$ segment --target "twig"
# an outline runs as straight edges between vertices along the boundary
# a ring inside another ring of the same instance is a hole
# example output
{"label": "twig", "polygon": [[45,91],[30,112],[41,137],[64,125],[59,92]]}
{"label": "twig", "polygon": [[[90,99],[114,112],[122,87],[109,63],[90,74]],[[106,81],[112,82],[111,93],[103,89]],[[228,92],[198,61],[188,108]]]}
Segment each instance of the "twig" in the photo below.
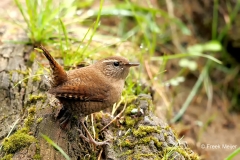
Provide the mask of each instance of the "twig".
{"label": "twig", "polygon": [[114,119],[101,129],[100,132],[102,132],[104,130],[117,119],[119,119],[121,115],[122,115],[126,108],[127,104],[126,102],[124,106],[124,107],[120,113],[116,116],[115,115]]}
{"label": "twig", "polygon": [[101,156],[103,151],[103,147],[100,151],[100,152],[98,156],[98,160],[101,160]]}
{"label": "twig", "polygon": [[150,78],[151,81],[153,78],[153,76],[150,70],[150,68],[147,60],[145,60],[144,63],[145,68],[149,78]]}

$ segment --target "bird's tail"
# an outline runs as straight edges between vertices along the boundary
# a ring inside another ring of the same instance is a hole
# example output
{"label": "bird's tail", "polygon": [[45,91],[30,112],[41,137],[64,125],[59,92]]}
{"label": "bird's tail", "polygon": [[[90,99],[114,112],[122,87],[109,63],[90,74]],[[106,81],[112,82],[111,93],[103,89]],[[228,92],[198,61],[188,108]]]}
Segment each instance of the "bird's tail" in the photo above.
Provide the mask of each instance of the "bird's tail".
{"label": "bird's tail", "polygon": [[63,68],[51,55],[46,48],[44,48],[41,44],[39,47],[43,52],[43,53],[48,60],[51,67],[53,73],[51,74],[53,75],[52,78],[52,87],[55,87],[67,81],[67,74]]}

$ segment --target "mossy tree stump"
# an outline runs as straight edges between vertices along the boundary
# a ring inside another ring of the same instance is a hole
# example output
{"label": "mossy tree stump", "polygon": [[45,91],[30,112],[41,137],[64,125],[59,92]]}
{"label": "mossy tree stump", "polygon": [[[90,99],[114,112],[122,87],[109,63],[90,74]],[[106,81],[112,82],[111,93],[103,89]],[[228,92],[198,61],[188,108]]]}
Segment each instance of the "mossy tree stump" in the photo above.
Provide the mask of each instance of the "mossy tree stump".
{"label": "mossy tree stump", "polygon": [[[110,139],[109,145],[103,147],[95,148],[79,137],[79,128],[77,120],[73,119],[65,129],[61,129],[58,120],[56,116],[61,108],[61,105],[51,95],[47,94],[48,86],[43,76],[38,75],[44,73],[38,63],[42,64],[46,62],[41,55],[31,53],[34,47],[29,46],[10,44],[1,44],[0,49],[0,91],[1,107],[0,118],[1,122],[0,127],[0,137],[3,145],[1,148],[1,159],[54,159],[58,160],[65,159],[63,155],[45,140],[40,134],[46,135],[73,159],[95,159],[99,157],[103,159],[159,159],[163,158],[182,159],[198,159],[198,156],[191,151],[184,143],[180,143],[171,129],[168,125],[153,115],[151,111],[151,97],[144,95],[140,95],[129,103],[121,118],[112,124],[100,134],[99,130],[111,120],[109,114],[97,113],[94,117],[94,125],[96,132],[96,137],[101,140]],[[93,131],[88,119],[87,124],[90,131]]]}

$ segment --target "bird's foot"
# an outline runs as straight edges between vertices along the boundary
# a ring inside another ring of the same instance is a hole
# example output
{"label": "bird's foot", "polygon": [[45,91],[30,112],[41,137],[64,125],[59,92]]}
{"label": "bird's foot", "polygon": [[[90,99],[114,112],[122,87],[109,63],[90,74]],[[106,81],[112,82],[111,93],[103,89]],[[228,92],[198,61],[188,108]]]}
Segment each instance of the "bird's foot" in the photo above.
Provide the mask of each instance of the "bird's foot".
{"label": "bird's foot", "polygon": [[95,140],[94,139],[91,135],[84,123],[84,119],[81,119],[80,121],[81,125],[84,129],[88,137],[88,138],[84,136],[81,130],[79,128],[78,130],[80,133],[80,137],[87,141],[88,142],[93,144],[93,145],[95,149],[97,145],[98,146],[109,145],[109,140],[104,141],[102,142],[98,142]]}
{"label": "bird's foot", "polygon": [[94,145],[94,147],[98,146],[109,145],[109,143],[107,143],[111,140],[107,140],[105,141],[99,142],[94,139],[93,138],[90,134],[90,137],[88,134],[89,138],[87,138],[87,137],[83,135],[82,131],[79,129],[78,130],[80,133],[80,137],[86,141]]}

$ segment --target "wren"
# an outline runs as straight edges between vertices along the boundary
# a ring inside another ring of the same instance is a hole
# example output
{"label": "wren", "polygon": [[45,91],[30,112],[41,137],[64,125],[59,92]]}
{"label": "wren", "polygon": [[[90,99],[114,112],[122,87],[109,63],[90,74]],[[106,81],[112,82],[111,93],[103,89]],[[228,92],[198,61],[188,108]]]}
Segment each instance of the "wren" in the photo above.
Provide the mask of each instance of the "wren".
{"label": "wren", "polygon": [[67,72],[62,67],[51,55],[43,46],[39,46],[43,51],[43,53],[48,60],[52,71],[51,90],[50,88],[49,93],[54,95],[67,110],[72,114],[78,117],[86,132],[89,138],[87,139],[85,136],[85,140],[89,141],[95,145],[103,145],[107,142],[98,142],[93,139],[89,132],[84,124],[84,117],[92,113],[111,107],[120,100],[126,78],[129,73],[129,68],[133,66],[138,66],[138,63],[130,63],[126,58],[118,56],[114,56],[102,59],[91,65],[77,69],[71,70]]}

